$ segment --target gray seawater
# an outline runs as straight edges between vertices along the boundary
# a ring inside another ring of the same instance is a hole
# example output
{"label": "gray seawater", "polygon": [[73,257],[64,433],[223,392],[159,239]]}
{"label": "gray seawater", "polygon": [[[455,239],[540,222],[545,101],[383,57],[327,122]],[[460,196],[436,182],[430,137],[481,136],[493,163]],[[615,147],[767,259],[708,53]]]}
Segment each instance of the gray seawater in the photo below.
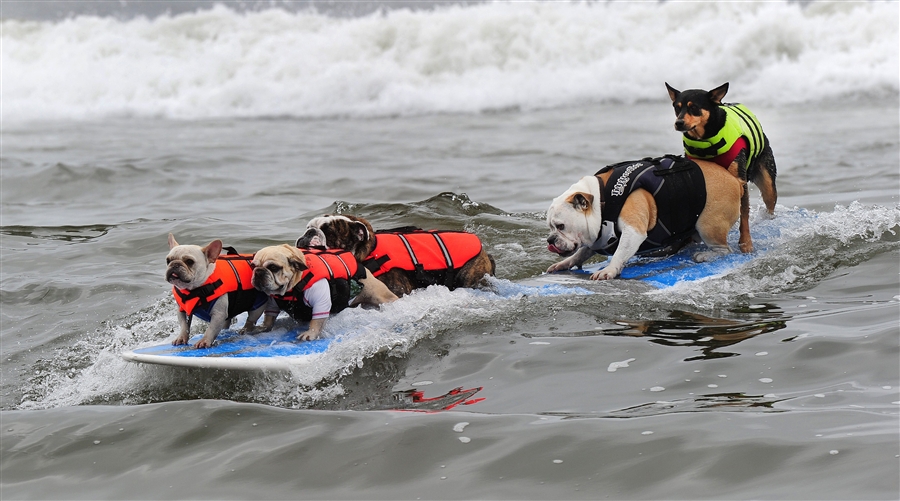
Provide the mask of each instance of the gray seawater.
{"label": "gray seawater", "polygon": [[[166,120],[139,119],[21,124],[4,127],[2,155],[2,238],[0,487],[3,499],[317,499],[321,498],[420,499],[506,498],[511,499],[896,499],[900,493],[900,130],[896,102],[855,101],[756,108],[773,143],[779,170],[779,204],[775,221],[762,219],[754,188],[752,226],[777,234],[754,261],[722,277],[660,291],[636,282],[587,283],[549,295],[523,284],[555,261],[546,250],[544,212],[552,199],[580,177],[610,163],[680,150],[666,102],[388,118]],[[220,237],[243,252],[294,240],[310,217],[328,212],[357,213],[380,227],[403,225],[470,230],[480,235],[498,263],[494,291],[427,289],[380,310],[349,310],[330,320],[329,335],[362,332],[319,364],[293,373],[206,371],[131,364],[118,358],[120,351],[174,337],[174,305],[163,277],[167,233],[199,245]],[[482,388],[458,400],[450,391]]]}

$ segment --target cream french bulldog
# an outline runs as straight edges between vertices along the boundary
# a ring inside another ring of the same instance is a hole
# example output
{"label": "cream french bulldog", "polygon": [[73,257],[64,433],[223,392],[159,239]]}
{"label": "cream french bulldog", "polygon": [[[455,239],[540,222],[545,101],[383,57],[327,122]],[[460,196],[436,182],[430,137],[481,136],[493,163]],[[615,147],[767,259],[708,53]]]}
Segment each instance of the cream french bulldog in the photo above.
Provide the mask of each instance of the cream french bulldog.
{"label": "cream french bulldog", "polygon": [[[254,269],[252,283],[254,287],[273,298],[280,309],[296,320],[309,322],[309,328],[297,336],[297,340],[313,340],[319,337],[329,315],[338,313],[348,306],[354,306],[366,304],[376,306],[394,301],[398,298],[367,269],[359,264],[349,251],[321,251],[300,249],[286,244],[262,248],[255,254],[252,263]],[[350,280],[357,280],[362,286],[361,292],[350,301]]]}
{"label": "cream french bulldog", "polygon": [[727,241],[728,232],[739,218],[742,186],[740,181],[716,164],[705,161],[692,161],[679,157],[666,157],[621,163],[602,169],[595,175],[583,177],[553,201],[547,213],[547,222],[551,231],[548,241],[548,250],[566,258],[548,268],[547,273],[579,267],[595,253],[611,255],[608,265],[592,274],[590,279],[605,280],[619,276],[627,260],[638,253],[656,255],[672,254],[698,236],[710,248],[693,256],[696,262],[712,260],[731,251]]}
{"label": "cream french bulldog", "polygon": [[250,333],[257,331],[256,323],[261,315],[268,310],[276,314],[267,314],[261,330],[268,331],[273,327],[278,310],[266,295],[254,289],[251,282],[252,272],[249,255],[220,255],[223,243],[217,239],[204,247],[196,245],[179,245],[171,233],[168,237],[169,252],[166,258],[166,280],[173,285],[173,294],[179,307],[178,312],[180,331],[172,345],[188,344],[192,316],[196,316],[208,322],[208,326],[201,340],[195,344],[194,348],[207,348],[212,346],[220,331],[230,324],[230,320],[242,312],[249,312],[241,333]]}

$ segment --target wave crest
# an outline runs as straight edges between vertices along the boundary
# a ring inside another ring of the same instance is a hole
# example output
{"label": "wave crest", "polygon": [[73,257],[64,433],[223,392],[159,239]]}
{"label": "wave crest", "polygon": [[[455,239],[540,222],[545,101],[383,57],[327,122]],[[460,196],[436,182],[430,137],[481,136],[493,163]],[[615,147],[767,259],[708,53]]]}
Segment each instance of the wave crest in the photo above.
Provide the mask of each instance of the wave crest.
{"label": "wave crest", "polygon": [[821,100],[850,95],[895,96],[898,91],[898,4],[890,2],[800,4],[783,2],[690,4],[674,2],[628,3],[499,2],[419,11],[400,9],[351,18],[333,18],[313,11],[291,12],[275,9],[258,12],[235,12],[222,5],[192,13],[125,20],[108,17],[80,16],[56,22],[2,21],[2,47],[4,119],[13,120],[94,118],[116,116],[142,116],[192,119],[224,117],[293,116],[297,117],[406,115],[429,113],[468,113],[512,109],[535,109],[602,101],[665,100],[664,80],[680,88],[707,87],[732,81],[732,100],[768,104]]}

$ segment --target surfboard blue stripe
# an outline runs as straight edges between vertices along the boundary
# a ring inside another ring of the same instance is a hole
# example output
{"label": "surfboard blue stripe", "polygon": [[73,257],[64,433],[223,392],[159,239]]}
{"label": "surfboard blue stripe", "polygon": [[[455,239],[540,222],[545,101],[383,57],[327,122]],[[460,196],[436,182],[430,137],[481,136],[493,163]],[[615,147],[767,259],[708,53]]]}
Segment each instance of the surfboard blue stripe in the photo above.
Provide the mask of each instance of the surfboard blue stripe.
{"label": "surfboard blue stripe", "polygon": [[214,347],[203,349],[196,349],[191,346],[202,338],[199,334],[190,339],[191,344],[179,346],[163,345],[157,345],[133,350],[134,354],[171,357],[192,358],[210,357],[217,358],[287,357],[291,357],[324,353],[334,340],[325,338],[306,342],[297,342],[295,338],[299,330],[283,331],[277,334],[265,333],[257,335],[241,335],[233,331],[226,330],[220,334]]}

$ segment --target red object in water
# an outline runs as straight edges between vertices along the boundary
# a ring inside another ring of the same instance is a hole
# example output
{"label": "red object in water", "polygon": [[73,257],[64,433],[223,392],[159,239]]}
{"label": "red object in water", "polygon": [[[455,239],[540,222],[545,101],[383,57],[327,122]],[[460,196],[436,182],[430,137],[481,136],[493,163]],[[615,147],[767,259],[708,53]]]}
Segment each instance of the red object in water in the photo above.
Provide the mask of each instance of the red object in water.
{"label": "red object in water", "polygon": [[396,410],[422,412],[436,412],[449,410],[459,405],[470,405],[484,400],[484,398],[470,398],[484,388],[480,387],[469,389],[463,389],[463,387],[457,387],[445,394],[440,396],[428,398],[424,398],[424,392],[419,390],[409,390],[395,394],[395,397],[399,400],[407,402],[407,406],[394,409]]}

